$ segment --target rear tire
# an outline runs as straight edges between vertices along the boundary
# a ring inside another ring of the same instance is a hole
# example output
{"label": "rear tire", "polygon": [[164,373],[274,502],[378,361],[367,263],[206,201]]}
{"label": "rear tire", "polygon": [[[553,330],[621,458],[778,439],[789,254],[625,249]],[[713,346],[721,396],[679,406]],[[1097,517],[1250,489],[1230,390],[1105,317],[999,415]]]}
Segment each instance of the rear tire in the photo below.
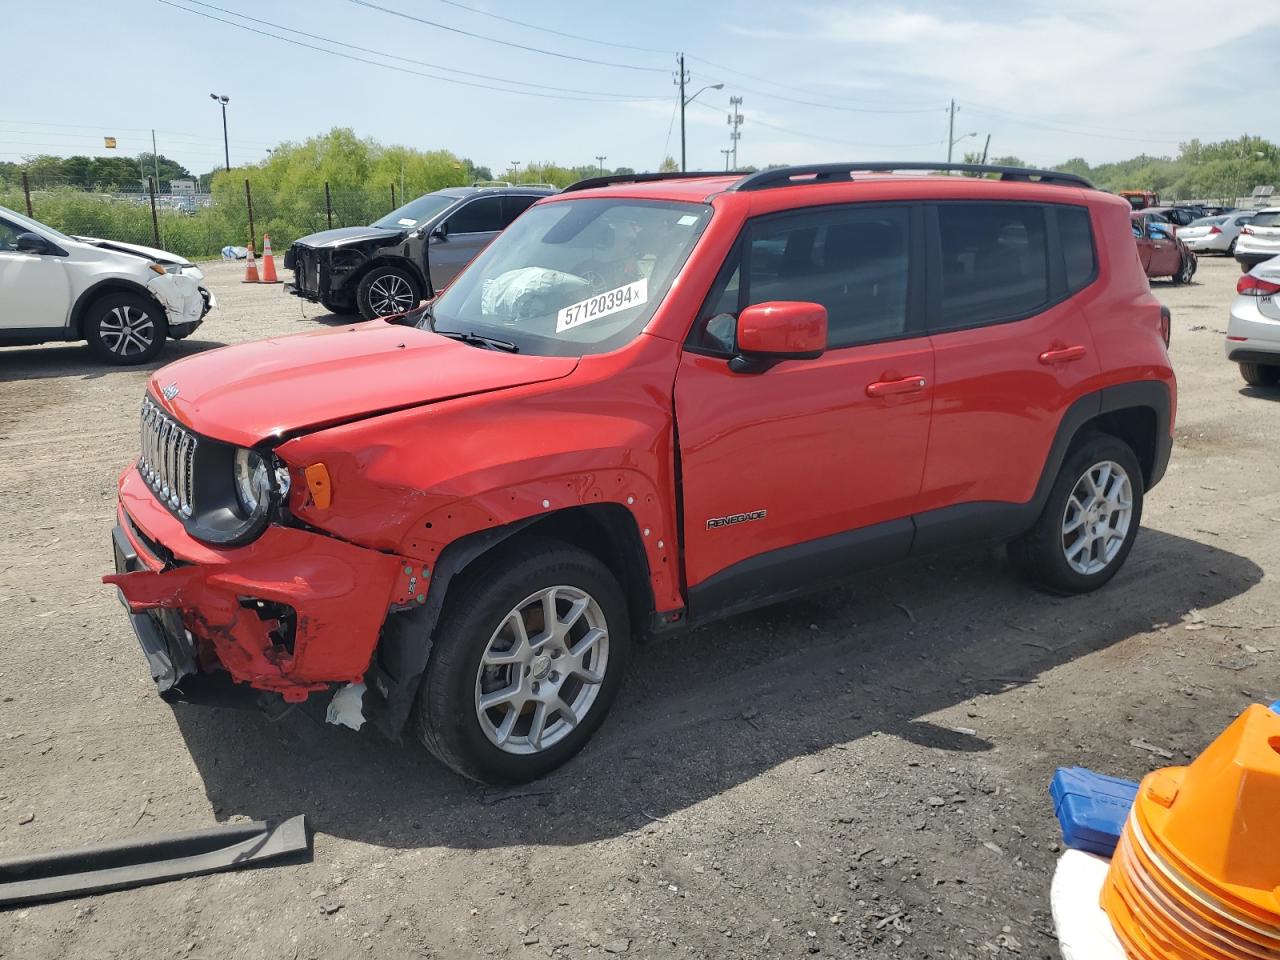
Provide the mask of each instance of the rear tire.
{"label": "rear tire", "polygon": [[1280,365],[1272,365],[1253,362],[1239,362],[1239,367],[1242,377],[1248,385],[1259,387],[1273,387],[1280,384]]}
{"label": "rear tire", "polygon": [[167,319],[160,305],[145,294],[127,292],[112,292],[98,298],[85,311],[82,322],[82,330],[90,349],[99,360],[116,365],[134,365],[148,362],[155,358],[163,347],[168,333]]}
{"label": "rear tire", "polygon": [[423,298],[418,281],[406,269],[385,265],[370,270],[361,280],[357,289],[356,303],[362,316],[366,319],[372,319],[400,314],[416,307]]}
{"label": "rear tire", "polygon": [[1065,459],[1035,527],[1009,545],[1010,560],[1032,583],[1050,592],[1066,595],[1090,592],[1106,584],[1123,565],[1137,535],[1141,519],[1144,485],[1140,464],[1130,446],[1112,435],[1092,432],[1079,437]]}
{"label": "rear tire", "polygon": [[[541,777],[567,761],[584,746],[606,715],[622,681],[630,638],[627,602],[613,574],[594,556],[562,542],[538,538],[517,540],[451,587],[414,709],[418,737],[431,753],[459,774],[486,783],[520,783]],[[547,630],[548,603],[555,611],[556,624]]]}
{"label": "rear tire", "polygon": [[1226,252],[1227,256],[1233,257],[1235,252],[1237,240],[1236,239],[1232,239]]}
{"label": "rear tire", "polygon": [[1196,262],[1193,255],[1188,255],[1181,261],[1178,272],[1172,278],[1173,285],[1183,285],[1189,283],[1194,275]]}

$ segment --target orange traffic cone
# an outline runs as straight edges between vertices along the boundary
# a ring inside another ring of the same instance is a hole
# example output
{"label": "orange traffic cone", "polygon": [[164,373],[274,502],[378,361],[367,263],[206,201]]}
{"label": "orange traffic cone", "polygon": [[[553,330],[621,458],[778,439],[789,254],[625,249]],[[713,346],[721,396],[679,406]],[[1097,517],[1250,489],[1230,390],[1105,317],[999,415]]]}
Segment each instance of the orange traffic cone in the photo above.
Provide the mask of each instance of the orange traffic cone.
{"label": "orange traffic cone", "polygon": [[247,283],[256,283],[260,282],[256,263],[253,243],[250,241],[248,248],[248,253],[246,271],[242,282]]}
{"label": "orange traffic cone", "polygon": [[1132,960],[1264,960],[1280,956],[1280,833],[1274,822],[1280,807],[1280,716],[1260,705],[1249,707],[1192,765],[1155,771],[1143,781],[1100,898],[1119,940]]}
{"label": "orange traffic cone", "polygon": [[267,284],[272,284],[280,282],[276,272],[269,235],[264,234],[263,270],[260,282]]}

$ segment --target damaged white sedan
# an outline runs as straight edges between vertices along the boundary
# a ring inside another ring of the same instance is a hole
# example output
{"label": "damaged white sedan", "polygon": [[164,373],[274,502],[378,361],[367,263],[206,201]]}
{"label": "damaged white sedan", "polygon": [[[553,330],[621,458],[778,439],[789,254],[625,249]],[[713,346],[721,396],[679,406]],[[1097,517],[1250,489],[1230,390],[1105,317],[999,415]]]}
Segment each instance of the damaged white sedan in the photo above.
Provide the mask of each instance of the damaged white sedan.
{"label": "damaged white sedan", "polygon": [[154,359],[168,338],[180,339],[192,334],[216,301],[203,284],[203,272],[188,260],[151,247],[84,237],[73,237],[0,206],[0,345],[28,345],[54,341],[86,341],[96,357],[114,364],[140,364]]}

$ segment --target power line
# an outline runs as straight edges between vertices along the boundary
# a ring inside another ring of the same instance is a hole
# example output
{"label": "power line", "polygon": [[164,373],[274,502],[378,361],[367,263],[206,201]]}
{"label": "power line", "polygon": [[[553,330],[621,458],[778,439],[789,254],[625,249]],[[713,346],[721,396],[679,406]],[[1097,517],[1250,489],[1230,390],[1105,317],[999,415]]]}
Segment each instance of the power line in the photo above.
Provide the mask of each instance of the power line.
{"label": "power line", "polygon": [[637,95],[612,93],[603,91],[566,88],[474,72],[426,62],[420,59],[401,56],[389,53],[382,49],[369,48],[319,35],[309,33],[198,0],[182,0],[186,3],[218,11],[238,18],[337,46],[420,66],[493,81],[566,93],[583,94],[594,97],[613,97],[636,100],[651,99]]}
{"label": "power line", "polygon": [[[825,109],[855,113],[897,115],[935,113],[938,108],[921,108],[897,109],[862,107],[845,106],[795,98],[751,88],[735,83],[734,89],[775,100]],[[697,77],[701,79],[711,79],[706,76],[698,73]],[[361,0],[351,0],[351,2],[361,2]]]}
{"label": "power line", "polygon": [[[751,74],[690,54],[687,59],[693,60],[722,71],[779,88],[812,96],[815,92],[811,87],[801,87],[781,83],[775,80]],[[818,95],[834,100],[843,100],[850,105],[857,104],[861,106],[861,102],[819,93]],[[912,112],[912,108],[902,108],[902,112]],[[933,108],[923,108],[922,113]]]}
{"label": "power line", "polygon": [[[929,146],[935,146],[943,141],[937,140],[913,143],[876,143],[861,141],[855,141],[816,134],[768,123],[754,116],[749,119],[752,126],[758,126],[809,139],[826,141],[850,146],[880,148],[909,148]],[[699,102],[699,106],[718,112],[718,108]]]}
{"label": "power line", "polygon": [[581,57],[503,40],[455,27],[379,5],[368,0],[348,0],[352,3],[426,25],[462,35],[514,48],[545,55],[579,62],[632,70],[665,73],[669,71],[665,68],[632,65]]}
{"label": "power line", "polygon": [[439,0],[439,2],[479,15],[531,29],[566,38],[580,40],[594,44],[665,55],[670,55],[674,51],[662,50],[598,39],[561,31],[482,10],[467,5],[453,0]]}
{"label": "power line", "polygon": [[420,71],[373,60],[303,42],[182,6],[169,0],[157,0],[157,2],[194,15],[226,24],[251,33],[276,39],[286,43],[338,57],[394,71],[448,83],[526,96],[555,100],[570,100],[603,103],[615,103],[627,101],[597,97],[568,96],[488,85]]}
{"label": "power line", "polygon": [[1001,115],[979,108],[970,107],[970,113],[1018,125],[1031,126],[1072,135],[1121,142],[1128,142],[1173,145],[1180,143],[1180,139],[1163,139],[1136,137],[1092,132],[1064,127],[1030,119],[1019,118],[1013,115]]}

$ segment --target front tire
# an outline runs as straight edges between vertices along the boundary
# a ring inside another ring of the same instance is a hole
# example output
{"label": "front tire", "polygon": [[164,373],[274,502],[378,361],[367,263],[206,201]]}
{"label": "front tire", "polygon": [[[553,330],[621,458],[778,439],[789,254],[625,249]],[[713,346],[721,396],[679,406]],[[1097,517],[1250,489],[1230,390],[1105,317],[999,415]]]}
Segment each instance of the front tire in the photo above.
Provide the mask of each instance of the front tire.
{"label": "front tire", "polygon": [[1092,591],[1106,584],[1122,566],[1134,542],[1140,525],[1145,485],[1138,460],[1128,444],[1109,434],[1089,433],[1068,453],[1036,526],[1009,545],[1010,561],[1036,585],[1056,594],[1070,595]]}
{"label": "front tire", "polygon": [[541,777],[567,761],[583,747],[604,718],[621,684],[631,637],[626,600],[616,579],[598,559],[579,549],[553,540],[529,539],[515,542],[450,589],[456,596],[445,606],[415,708],[417,731],[422,743],[441,761],[464,776],[487,783],[520,783]]}
{"label": "front tire", "polygon": [[168,333],[167,319],[159,304],[145,295],[127,292],[107,293],[93,302],[86,310],[83,320],[83,331],[91,351],[99,360],[116,365],[134,365],[148,362],[155,358],[163,347]]}
{"label": "front tire", "polygon": [[356,301],[360,313],[366,319],[372,319],[400,314],[416,307],[423,298],[417,281],[406,269],[385,265],[376,267],[364,276],[358,285]]}
{"label": "front tire", "polygon": [[1181,261],[1179,269],[1172,279],[1173,284],[1178,285],[1183,285],[1189,283],[1194,275],[1196,262],[1193,255],[1188,255]]}
{"label": "front tire", "polygon": [[1280,365],[1273,365],[1250,362],[1239,362],[1239,367],[1242,377],[1248,385],[1258,387],[1273,387],[1280,384]]}

